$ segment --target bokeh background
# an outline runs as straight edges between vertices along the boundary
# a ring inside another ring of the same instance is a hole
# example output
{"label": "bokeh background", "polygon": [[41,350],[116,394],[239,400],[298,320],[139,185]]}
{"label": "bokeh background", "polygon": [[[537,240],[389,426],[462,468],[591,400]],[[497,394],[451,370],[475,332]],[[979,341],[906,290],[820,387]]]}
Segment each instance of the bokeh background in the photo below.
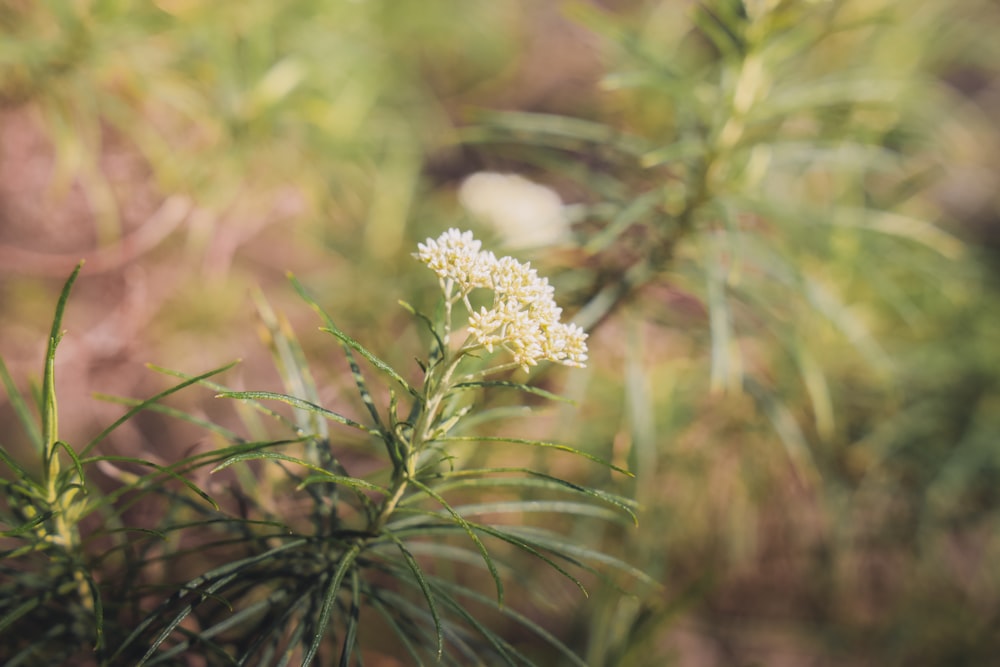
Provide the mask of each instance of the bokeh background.
{"label": "bokeh background", "polygon": [[[576,399],[577,407],[543,411],[530,428],[633,468],[635,481],[557,459],[532,462],[641,501],[640,526],[579,535],[663,582],[625,599],[601,587],[588,601],[529,572],[522,585],[545,592],[546,605],[525,594],[531,613],[595,665],[986,665],[1000,656],[1000,160],[1000,7],[988,0],[675,0],[374,0],[116,1],[4,0],[0,10],[0,353],[19,382],[38,376],[57,291],[81,257],[87,261],[68,307],[57,369],[63,439],[84,442],[123,412],[93,394],[146,397],[170,384],[146,363],[197,373],[241,357],[226,383],[249,389],[282,389],[259,333],[256,290],[293,321],[329,406],[356,411],[337,351],[285,282],[292,270],[346,330],[401,369],[412,369],[423,344],[398,300],[429,307],[438,293],[431,275],[410,256],[417,242],[453,226],[472,229],[492,247],[528,259],[553,281],[563,309],[592,327],[590,368],[540,371],[536,381]],[[525,247],[497,215],[473,215],[459,200],[460,183],[479,171],[519,174],[558,193],[568,231],[543,246]],[[150,414],[130,423],[106,443],[106,451],[164,462],[215,445],[191,425]],[[195,389],[171,403],[198,416],[233,421],[230,407]],[[7,402],[0,402],[0,434],[13,452],[29,450]]]}

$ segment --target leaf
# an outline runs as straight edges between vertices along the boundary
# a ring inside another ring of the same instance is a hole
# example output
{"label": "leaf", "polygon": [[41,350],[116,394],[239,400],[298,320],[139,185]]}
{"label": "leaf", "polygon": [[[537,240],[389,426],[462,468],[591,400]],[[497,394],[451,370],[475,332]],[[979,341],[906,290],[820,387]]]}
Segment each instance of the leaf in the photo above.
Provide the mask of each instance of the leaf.
{"label": "leaf", "polygon": [[434,597],[428,585],[422,570],[414,557],[401,540],[388,530],[384,530],[383,535],[389,538],[397,547],[403,556],[405,562],[418,585],[426,601],[433,620],[436,637],[436,657],[439,662],[443,653],[443,635],[441,621]]}
{"label": "leaf", "polygon": [[717,234],[712,234],[706,237],[709,259],[705,270],[711,341],[711,388],[713,392],[721,392],[738,386],[742,374],[740,349],[733,330],[733,324],[727,294],[727,268],[724,264],[724,253]]}
{"label": "leaf", "polygon": [[745,389],[753,398],[759,410],[767,416],[784,447],[790,462],[798,474],[801,481],[815,488],[822,481],[821,476],[805,436],[788,407],[764,387],[750,377],[745,380]]}
{"label": "leaf", "polygon": [[106,428],[80,450],[79,455],[84,456],[95,446],[117,428],[126,422],[148,405],[152,404],[186,387],[197,383],[207,378],[225,371],[236,365],[239,361],[235,361],[186,380],[141,402],[133,407],[111,425]]}
{"label": "leaf", "polygon": [[[228,458],[211,470],[212,474],[239,462],[254,460],[278,460],[297,464],[319,473],[319,477],[325,481],[343,485],[362,490],[376,491],[388,495],[388,489],[358,478],[334,474],[317,465],[302,459],[274,452],[251,452],[233,456]],[[299,489],[306,485],[306,479],[299,485]]]}
{"label": "leaf", "polygon": [[343,644],[339,663],[340,667],[350,667],[350,660],[356,643],[360,612],[360,596],[359,577],[356,569],[351,572],[352,585],[351,590],[351,603],[349,611]]}
{"label": "leaf", "polygon": [[419,399],[421,395],[408,384],[406,380],[387,364],[377,357],[358,342],[336,327],[333,321],[310,295],[292,274],[288,274],[288,278],[297,292],[323,320],[326,325],[320,329],[333,335],[346,345],[360,354],[371,364],[397,382],[409,393]]}
{"label": "leaf", "polygon": [[233,627],[238,627],[249,620],[251,623],[260,611],[272,608],[289,595],[288,590],[280,589],[273,592],[263,600],[259,600],[233,613],[219,622],[209,627],[199,629],[194,636],[194,641],[184,641],[159,654],[148,662],[152,665],[164,662],[188,649],[195,643],[200,644],[206,640],[218,635]]}
{"label": "leaf", "polygon": [[[506,526],[502,527],[483,524],[473,524],[476,529],[519,548],[544,562],[573,583],[582,592],[585,597],[589,597],[589,594],[582,582],[553,560],[535,548],[524,540],[518,539],[517,535],[508,530]],[[579,566],[584,567],[582,563],[578,563],[557,550],[551,550],[557,555]]]}
{"label": "leaf", "polygon": [[[190,592],[198,594],[201,599],[196,602],[187,603],[176,616],[172,618],[155,638],[147,651],[136,666],[141,667],[149,662],[160,646],[189,615],[200,602],[238,577],[237,573],[232,573],[221,577],[203,589],[187,584],[181,592]],[[135,632],[126,639],[126,644],[134,637]],[[138,629],[144,629],[144,623],[140,623]],[[146,619],[151,621],[156,617],[152,615]]]}
{"label": "leaf", "polygon": [[401,300],[397,302],[406,310],[425,324],[428,330],[434,338],[436,347],[432,349],[431,362],[436,358],[440,358],[445,347],[444,343],[437,331],[433,321],[426,315],[418,311],[411,305]]}
{"label": "leaf", "polygon": [[510,388],[536,395],[552,400],[571,404],[575,403],[572,400],[559,395],[531,385],[507,381],[475,381],[471,382],[463,382],[453,385],[452,389],[479,388]]}
{"label": "leaf", "polygon": [[177,419],[214,433],[231,442],[240,442],[244,439],[237,433],[214,422],[196,417],[178,409],[159,403],[149,403],[143,400],[117,396],[97,392],[93,394],[94,398],[107,402],[127,406],[134,406],[145,404],[143,409]]}
{"label": "leaf", "polygon": [[55,390],[55,374],[54,370],[56,349],[61,338],[61,329],[63,316],[70,292],[83,266],[83,260],[76,267],[62,288],[57,304],[50,333],[44,368],[42,394],[42,412],[41,416],[42,426],[41,438],[47,457],[58,436],[57,408]]}
{"label": "leaf", "polygon": [[87,583],[87,587],[91,595],[91,600],[93,608],[93,616],[95,627],[95,642],[94,649],[99,655],[103,652],[105,647],[104,624],[104,609],[99,587],[90,572],[82,568],[79,568],[74,571],[80,574]]}
{"label": "leaf", "polygon": [[[72,461],[79,480],[85,480],[83,468],[81,460],[73,449],[68,444],[61,440],[57,440],[53,445],[51,451],[51,456],[56,456],[57,449],[62,449],[67,453]],[[86,494],[86,488],[82,486],[80,487]]]}
{"label": "leaf", "polygon": [[301,667],[308,667],[315,657],[324,636],[329,625],[333,607],[344,577],[360,553],[361,547],[356,543],[340,558],[337,568],[331,581],[323,596],[323,602],[318,619],[315,634],[302,660]]}
{"label": "leaf", "polygon": [[43,452],[43,439],[34,418],[17,388],[2,358],[0,358],[0,379],[3,383],[11,406],[25,431],[38,452]]}
{"label": "leaf", "polygon": [[40,514],[34,517],[28,521],[10,530],[4,531],[0,531],[0,536],[5,537],[14,538],[29,532],[53,516],[56,513],[50,510]]}
{"label": "leaf", "polygon": [[454,506],[455,510],[464,516],[476,516],[488,514],[527,513],[547,513],[571,515],[577,517],[587,517],[598,518],[612,521],[621,519],[620,515],[605,508],[591,504],[566,501],[544,500],[522,500],[518,501],[504,501],[485,503],[478,503]]}
{"label": "leaf", "polygon": [[[464,470],[442,473],[443,482],[434,487],[439,493],[454,488],[470,487],[479,488],[486,486],[511,486],[554,489],[578,493],[595,498],[618,508],[628,514],[634,524],[638,524],[635,510],[639,504],[634,500],[598,489],[582,486],[554,476],[527,468],[509,467]],[[520,473],[530,476],[527,478],[508,478],[488,477],[499,473]],[[462,479],[470,477],[474,479]]]}
{"label": "leaf", "polygon": [[[520,658],[527,664],[531,664],[505,640],[480,622],[444,589],[440,586],[435,586],[437,595],[441,600],[443,605],[459,616],[483,637],[496,651],[506,664],[513,667],[517,665],[512,656]],[[446,626],[446,630],[451,629],[446,634],[449,641],[462,651],[468,660],[465,664],[482,664],[482,650],[472,650],[459,636],[456,628]],[[398,608],[412,609],[412,604],[404,598],[391,593],[383,596]],[[407,579],[399,578],[403,581],[409,583]]]}
{"label": "leaf", "polygon": [[36,486],[27,470],[9,455],[4,447],[0,445],[0,460],[12,470],[16,473],[18,477],[33,486]]}
{"label": "leaf", "polygon": [[656,208],[663,200],[664,195],[662,189],[656,189],[638,196],[631,200],[618,211],[601,231],[593,235],[584,248],[586,252],[593,254],[607,249],[630,227]]}
{"label": "leaf", "polygon": [[[270,409],[258,402],[248,400],[237,405],[247,405],[251,407],[256,411],[269,416],[286,425],[295,432],[299,432],[298,426],[283,415],[276,411]],[[146,364],[150,369],[170,376],[188,379],[193,378],[190,375],[173,370],[151,364]],[[226,386],[203,379],[197,382],[201,385],[211,389],[218,393],[229,391],[231,390]]]}
{"label": "leaf", "polygon": [[0,633],[4,632],[21,618],[41,604],[43,598],[37,597],[28,597],[27,599],[0,618]]}
{"label": "leaf", "polygon": [[543,548],[597,575],[603,575],[599,570],[585,564],[582,560],[587,560],[611,566],[650,587],[661,588],[661,584],[636,567],[609,554],[589,548],[568,540],[564,536],[539,528],[523,526],[503,526],[507,532],[538,548]]}
{"label": "leaf", "polygon": [[[165,610],[177,600],[181,599],[185,594],[196,593],[203,599],[209,596],[237,577],[241,569],[272,558],[281,552],[302,546],[308,542],[304,539],[297,539],[253,556],[228,563],[198,577],[185,584],[169,599],[160,605],[159,610]],[[146,653],[136,666],[141,667],[153,656],[159,647],[173,631],[193,610],[197,603],[187,603],[154,640]],[[119,646],[115,653],[110,656],[108,663],[113,664],[126,648],[154,622],[158,619],[161,611],[154,611],[138,624]],[[208,582],[213,582],[206,586],[202,586]]]}
{"label": "leaf", "polygon": [[[320,398],[303,351],[286,319],[277,315],[258,288],[252,293],[258,313],[270,336],[269,345],[284,384],[289,394],[302,397],[318,405]],[[306,420],[300,420],[298,424],[301,431],[317,434],[322,438],[328,438],[327,422],[315,418],[315,413],[307,411]]]}
{"label": "leaf", "polygon": [[369,597],[368,604],[380,614],[387,625],[389,625],[400,640],[407,652],[413,660],[416,667],[424,667],[424,664],[420,657],[407,632],[399,623],[398,618],[400,616],[398,607],[394,607],[391,611],[387,609],[377,597]]}
{"label": "leaf", "polygon": [[590,460],[629,477],[634,477],[634,474],[605,460],[593,455],[563,444],[542,441],[494,436],[448,436],[435,439],[435,442],[457,442],[504,443],[528,445],[536,447],[554,449],[570,453]]}
{"label": "leaf", "polygon": [[[499,610],[502,614],[538,636],[555,649],[577,667],[587,667],[586,663],[570,649],[553,635],[532,620],[508,607],[504,607]],[[434,585],[444,590],[451,591],[458,595],[472,599],[485,605],[489,603],[489,599],[477,592],[463,586],[435,577],[431,579]],[[535,664],[523,656],[518,656],[529,665]],[[461,605],[455,603],[456,608],[461,609]],[[477,623],[477,628],[482,632],[481,626]]]}
{"label": "leaf", "polygon": [[499,129],[509,133],[505,140],[561,148],[575,148],[577,143],[582,142],[614,147],[628,154],[639,155],[647,151],[647,142],[640,137],[627,134],[616,128],[605,124],[561,115],[525,112],[500,112],[491,111],[481,113],[477,119],[480,125],[460,132],[461,138],[471,141],[482,141],[486,136],[484,130]]}
{"label": "leaf", "polygon": [[381,437],[381,432],[358,422],[310,402],[290,395],[264,391],[240,391],[236,392],[226,391],[216,395],[216,397],[243,400],[253,400],[264,399],[277,400],[301,409],[311,411],[328,419],[363,431]]}
{"label": "leaf", "polygon": [[[219,505],[205,492],[192,482],[170,468],[146,460],[133,457],[113,456],[102,456],[82,460],[80,464],[102,461],[118,463],[131,463],[153,468],[159,473],[164,474],[180,482],[209,504],[216,510],[220,510]],[[132,490],[138,486],[138,484],[132,484],[124,488],[125,491]],[[145,478],[139,478],[138,482]]]}
{"label": "leaf", "polygon": [[416,479],[411,478],[409,482],[439,503],[450,515],[459,526],[463,529],[479,550],[495,584],[498,604],[502,607],[503,601],[503,585],[493,561],[485,547],[469,523],[448,504],[446,500],[432,489]]}

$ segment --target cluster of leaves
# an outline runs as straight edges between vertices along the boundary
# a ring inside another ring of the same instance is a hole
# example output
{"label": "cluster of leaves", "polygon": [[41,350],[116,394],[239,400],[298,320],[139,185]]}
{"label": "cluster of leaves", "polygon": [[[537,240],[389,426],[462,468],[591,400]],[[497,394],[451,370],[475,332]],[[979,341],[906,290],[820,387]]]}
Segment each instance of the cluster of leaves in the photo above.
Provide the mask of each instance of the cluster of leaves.
{"label": "cluster of leaves", "polygon": [[[79,450],[57,439],[53,366],[63,312],[75,272],[60,299],[47,356],[40,433],[6,370],[3,376],[11,399],[39,446],[45,466],[40,479],[0,449],[14,480],[5,482],[4,538],[13,543],[0,564],[7,576],[0,616],[8,665],[53,664],[91,648],[99,664],[181,664],[193,652],[213,664],[312,665],[336,636],[340,664],[360,663],[359,628],[372,622],[392,634],[396,648],[418,664],[468,664],[471,660],[513,665],[534,664],[531,658],[480,619],[484,609],[534,633],[571,664],[586,664],[551,632],[503,602],[512,553],[528,554],[587,592],[583,581],[570,570],[578,569],[598,575],[609,566],[650,584],[636,569],[552,529],[520,524],[533,513],[603,521],[635,520],[633,501],[524,466],[486,467],[459,464],[462,447],[504,445],[559,450],[629,473],[570,446],[541,441],[474,434],[473,423],[500,417],[473,408],[472,395],[488,386],[556,397],[530,386],[455,373],[460,365],[482,361],[454,352],[441,342],[448,326],[423,317],[433,340],[422,383],[415,386],[339,328],[293,278],[293,283],[343,349],[368,417],[365,424],[322,407],[301,349],[288,328],[262,300],[259,307],[290,393],[230,390],[211,379],[227,367],[183,378],[179,384],[146,401],[124,401],[131,409],[117,422]],[[161,467],[139,459],[91,455],[94,446],[139,410],[153,410],[198,423],[232,444]],[[222,427],[179,413],[158,401],[191,384],[200,384],[285,423],[291,437],[250,441]],[[368,477],[352,476],[337,457],[338,443],[352,440],[331,434],[328,421],[356,432],[358,445],[384,447],[385,468]],[[186,477],[204,468],[238,470],[240,511],[228,513]],[[169,503],[157,531],[124,526],[125,511],[146,494],[161,494]],[[103,495],[93,487],[88,470],[99,465],[151,465],[157,470],[143,477],[121,473],[122,487]],[[219,552],[215,565],[179,585],[155,579],[156,564],[197,561]],[[248,464],[257,460],[279,465],[285,478],[265,493],[253,493],[258,482]],[[379,407],[356,359],[361,358],[390,382],[388,406]],[[288,515],[274,509],[282,496],[297,495],[309,507]],[[291,420],[261,403],[277,400],[295,408]],[[165,483],[175,478],[184,484],[178,493]],[[156,593],[171,584],[176,590],[166,598]],[[146,534],[140,541],[129,537],[134,529]],[[482,588],[483,572],[494,593]]]}

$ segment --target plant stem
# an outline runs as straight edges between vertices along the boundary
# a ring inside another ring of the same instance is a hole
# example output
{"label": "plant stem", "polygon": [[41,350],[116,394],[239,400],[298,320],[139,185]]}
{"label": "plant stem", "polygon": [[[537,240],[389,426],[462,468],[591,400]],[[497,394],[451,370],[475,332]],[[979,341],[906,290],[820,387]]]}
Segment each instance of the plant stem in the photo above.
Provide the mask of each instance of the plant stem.
{"label": "plant stem", "polygon": [[[424,402],[416,421],[410,441],[407,445],[403,465],[394,471],[391,494],[384,500],[378,513],[370,523],[366,532],[376,536],[388,520],[403,497],[415,472],[417,458],[425,443],[431,439],[441,405],[451,386],[450,382],[458,365],[466,352],[461,349],[453,358],[445,347],[445,363],[440,366],[428,369],[424,385],[428,397]],[[446,336],[451,327],[446,325]],[[436,372],[440,372],[440,377],[435,378]]]}

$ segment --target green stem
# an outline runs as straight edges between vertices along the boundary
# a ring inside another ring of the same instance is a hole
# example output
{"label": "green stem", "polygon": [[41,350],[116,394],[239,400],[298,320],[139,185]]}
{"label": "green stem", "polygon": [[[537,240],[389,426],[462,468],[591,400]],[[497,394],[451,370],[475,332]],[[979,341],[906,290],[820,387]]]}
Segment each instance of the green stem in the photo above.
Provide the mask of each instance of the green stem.
{"label": "green stem", "polygon": [[[445,352],[445,363],[439,377],[435,378],[436,369],[430,369],[424,384],[428,397],[424,403],[414,426],[413,433],[406,449],[403,465],[394,471],[392,489],[390,494],[383,502],[377,515],[370,521],[367,532],[376,536],[384,526],[402,499],[415,472],[417,458],[425,443],[431,439],[442,403],[450,388],[450,381],[465,354],[465,349],[461,350],[450,359],[446,347]],[[446,327],[446,336],[451,328]]]}

